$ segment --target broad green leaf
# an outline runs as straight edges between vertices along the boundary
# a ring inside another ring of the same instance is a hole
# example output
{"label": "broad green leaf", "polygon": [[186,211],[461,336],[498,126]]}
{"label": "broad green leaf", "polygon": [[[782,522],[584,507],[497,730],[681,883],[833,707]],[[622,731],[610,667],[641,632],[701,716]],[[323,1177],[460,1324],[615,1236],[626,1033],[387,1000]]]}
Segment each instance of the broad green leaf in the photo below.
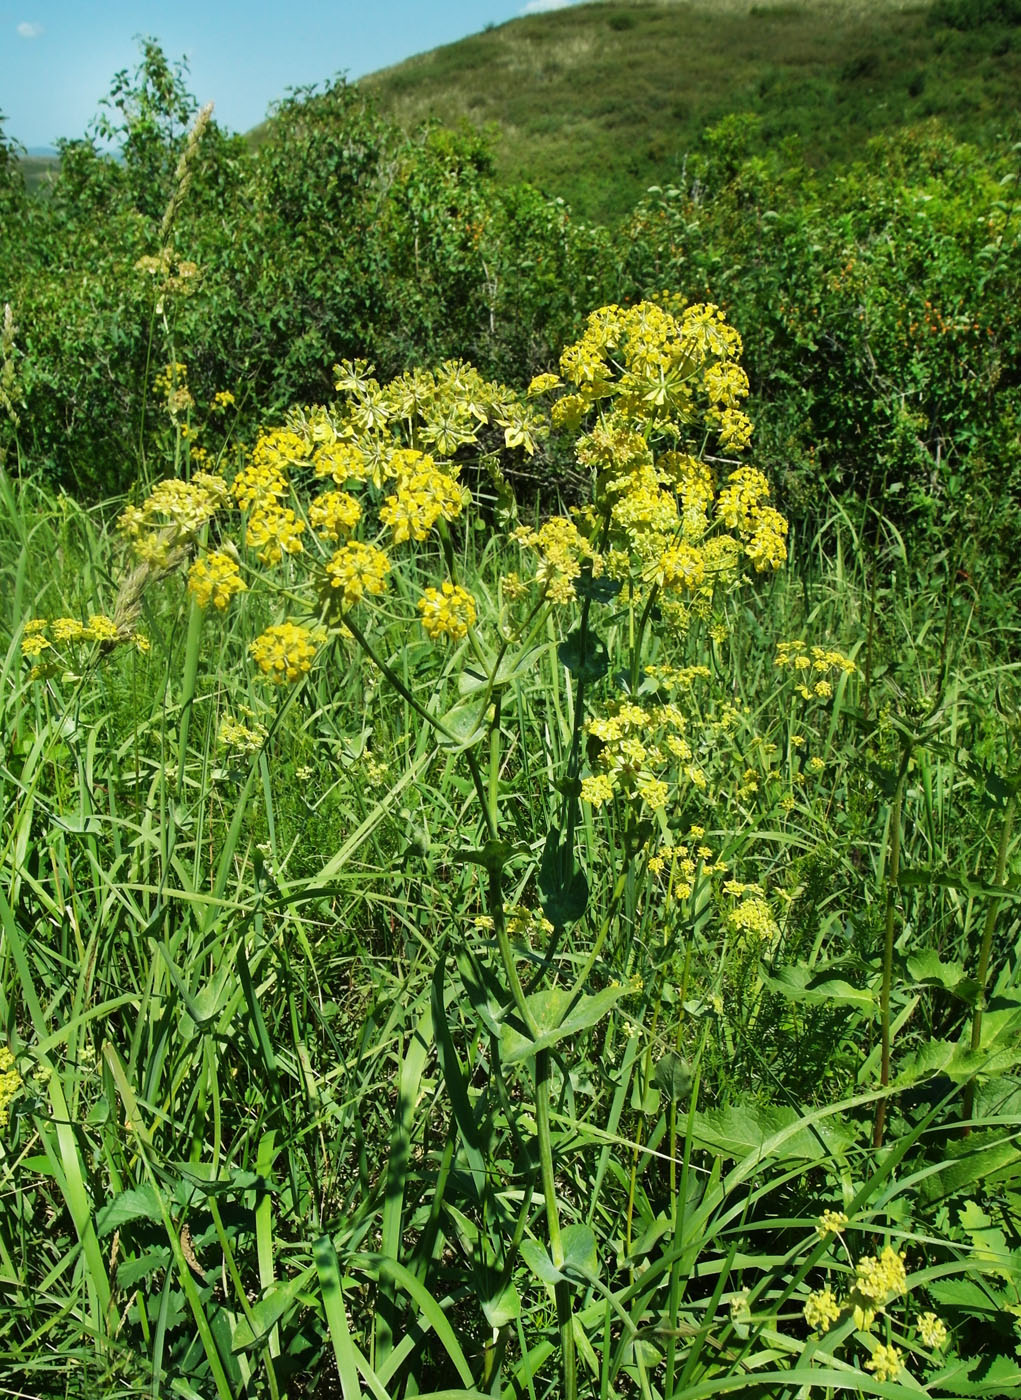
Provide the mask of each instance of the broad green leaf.
{"label": "broad green leaf", "polygon": [[956,961],[946,962],[941,960],[937,951],[932,948],[924,948],[909,956],[905,962],[906,971],[916,984],[940,986],[969,1004],[974,1004],[979,989],[977,983],[967,975],[962,964]]}
{"label": "broad green leaf", "polygon": [[558,657],[564,667],[579,681],[594,682],[606,675],[609,668],[608,652],[603,642],[590,628],[584,630],[579,626],[570,633],[558,647]]}
{"label": "broad green leaf", "polygon": [[658,1062],[654,1071],[653,1078],[656,1085],[667,1100],[672,1103],[678,1103],[685,1099],[690,1091],[692,1080],[692,1073],[686,1061],[674,1051],[668,1051]]}
{"label": "broad green leaf", "polygon": [[596,1277],[599,1269],[596,1237],[591,1227],[583,1223],[576,1223],[565,1226],[560,1234],[564,1253],[563,1269],[571,1273],[589,1279]]}
{"label": "broad green leaf", "polygon": [[549,1048],[565,1038],[575,1036],[597,1024],[612,1008],[624,991],[624,987],[611,987],[593,995],[581,996],[571,1008],[571,993],[566,989],[551,989],[533,994],[526,1000],[539,1029],[539,1036],[534,1040],[511,1024],[505,1022],[501,1034],[501,1049],[505,1063],[511,1064],[528,1060],[539,1051]]}
{"label": "broad green leaf", "polygon": [[506,656],[499,663],[494,674],[483,670],[474,660],[465,664],[458,681],[459,694],[465,696],[474,694],[492,684],[494,690],[507,687],[534,673],[540,656],[547,646],[530,648],[524,652]]}
{"label": "broad green leaf", "polygon": [[485,842],[481,848],[464,849],[455,853],[454,859],[461,863],[478,865],[490,871],[500,870],[513,859],[530,853],[530,849],[525,843],[494,839]]}
{"label": "broad green leaf", "polygon": [[778,970],[774,975],[762,975],[762,981],[766,987],[793,1000],[814,1003],[825,1003],[836,1005],[854,1006],[872,1011],[876,1004],[876,997],[871,990],[855,988],[845,980],[824,970],[814,970],[801,964]]}
{"label": "broad green leaf", "polygon": [[436,740],[438,747],[449,752],[457,752],[472,747],[483,739],[487,732],[487,717],[485,711],[480,713],[479,706],[476,702],[465,702],[456,705],[439,718],[446,733],[437,733]]}
{"label": "broad green leaf", "polygon": [[103,1237],[133,1220],[143,1219],[162,1224],[163,1217],[160,1204],[160,1197],[155,1187],[148,1183],[122,1192],[98,1212],[96,1226],[98,1236]]}
{"label": "broad green leaf", "polygon": [[573,582],[576,595],[583,599],[589,599],[601,604],[607,604],[617,597],[622,587],[621,581],[604,575],[597,578],[584,574]]}
{"label": "broad green leaf", "polygon": [[785,1105],[749,1105],[714,1109],[694,1115],[692,1138],[697,1145],[721,1157],[741,1160],[751,1157],[781,1161],[827,1161],[847,1150],[854,1140],[852,1132],[831,1121],[800,1126],[803,1117],[795,1108]]}
{"label": "broad green leaf", "polygon": [[525,1239],[522,1243],[520,1249],[521,1256],[527,1266],[538,1280],[547,1284],[554,1284],[563,1280],[563,1275],[554,1265],[545,1248],[537,1241],[533,1239]]}
{"label": "broad green leaf", "polygon": [[[484,1314],[489,1325],[495,1329],[499,1329],[520,1316],[521,1308],[520,1296],[512,1281],[508,1281],[505,1285],[486,1292],[480,1299]],[[487,1273],[494,1272],[487,1269]]]}

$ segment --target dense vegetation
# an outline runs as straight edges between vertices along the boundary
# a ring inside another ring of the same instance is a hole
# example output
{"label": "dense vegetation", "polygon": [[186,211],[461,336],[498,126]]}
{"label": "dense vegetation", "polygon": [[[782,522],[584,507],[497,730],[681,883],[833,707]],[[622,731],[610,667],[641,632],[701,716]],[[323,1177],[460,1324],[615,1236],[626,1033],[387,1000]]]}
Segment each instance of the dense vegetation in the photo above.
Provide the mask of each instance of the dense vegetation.
{"label": "dense vegetation", "polygon": [[[1016,1391],[1021,1348],[1021,968],[1018,961],[1019,589],[1015,565],[1021,448],[1021,163],[1009,139],[935,119],[884,131],[820,172],[737,93],[691,141],[687,159],[608,227],[587,222],[554,194],[501,178],[491,137],[432,125],[409,135],[342,82],[287,98],[255,149],[196,111],[183,75],[148,41],[137,72],[118,75],[96,131],[65,146],[49,199],[29,196],[15,152],[0,142],[0,1380],[4,1392],[41,1397],[185,1396],[694,1400],[715,1395],[999,1397]],[[925,34],[1013,34],[1014,0],[939,0]],[[549,35],[598,11],[625,38],[663,7],[614,4],[547,15]]]}

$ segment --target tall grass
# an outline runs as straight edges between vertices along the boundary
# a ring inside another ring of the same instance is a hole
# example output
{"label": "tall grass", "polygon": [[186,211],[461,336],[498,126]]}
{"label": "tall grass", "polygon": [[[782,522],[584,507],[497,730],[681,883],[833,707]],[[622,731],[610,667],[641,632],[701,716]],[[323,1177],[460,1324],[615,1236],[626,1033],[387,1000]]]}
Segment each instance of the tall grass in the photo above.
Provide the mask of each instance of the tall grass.
{"label": "tall grass", "polygon": [[[565,1325],[576,1350],[575,1385],[584,1395],[901,1394],[905,1388],[860,1365],[880,1339],[900,1349],[918,1394],[997,1394],[1006,1384],[1019,1274],[1008,1217],[1017,1192],[1017,840],[1010,821],[1016,779],[1016,598],[916,568],[902,538],[834,511],[813,539],[794,540],[788,570],[732,603],[730,639],[706,655],[725,672],[736,719],[715,729],[705,696],[706,845],[732,874],[769,890],[778,934],[760,942],[733,926],[718,878],[639,875],[617,817],[589,811],[578,830],[580,862],[592,872],[614,852],[610,897],[548,942],[516,938],[512,956],[527,992],[545,975],[608,990],[603,1014],[550,1045],[544,1070],[562,1249],[547,1253],[544,1188],[520,1033],[507,1024],[482,869],[455,852],[482,840],[461,756],[347,646],[278,704],[238,664],[265,617],[258,601],[196,621],[178,577],[151,584],[143,601],[150,653],[110,652],[86,672],[30,683],[17,646],[26,616],[110,610],[118,584],[104,516],[2,477],[0,1018],[24,1080],[0,1152],[0,1378],[12,1395],[560,1395]],[[491,779],[523,849],[506,873],[508,905],[533,900],[541,837],[557,818],[549,774],[562,771],[577,697],[552,645],[542,645],[503,701],[502,749]],[[824,1334],[801,1316],[809,1289],[852,1286],[856,1261],[888,1244],[906,1253],[910,1283],[866,1333],[849,1310]],[[396,607],[374,644],[405,690],[427,683],[439,715],[457,702],[461,669],[410,637]],[[859,669],[826,701],[799,701],[775,665],[775,640],[806,637],[854,656]],[[469,529],[456,544],[481,608],[491,609],[514,552]],[[952,1334],[940,1353],[920,1341],[916,1319],[933,1307]],[[852,1222],[840,1238],[815,1230],[824,1208],[842,1209]],[[429,558],[403,566],[397,587],[413,596]],[[250,745],[222,741],[227,716],[256,735]]]}

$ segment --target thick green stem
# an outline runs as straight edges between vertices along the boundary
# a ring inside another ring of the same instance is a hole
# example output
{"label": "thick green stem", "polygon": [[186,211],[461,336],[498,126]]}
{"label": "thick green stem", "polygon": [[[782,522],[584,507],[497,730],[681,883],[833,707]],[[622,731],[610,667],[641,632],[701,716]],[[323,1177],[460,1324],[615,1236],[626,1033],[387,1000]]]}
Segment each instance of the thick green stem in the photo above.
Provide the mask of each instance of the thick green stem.
{"label": "thick green stem", "polygon": [[[901,847],[901,824],[903,796],[911,750],[907,746],[904,751],[890,818],[890,844],[886,883],[886,915],[881,996],[881,1034],[882,1038],[880,1082],[883,1087],[889,1084],[891,1064],[891,1025],[890,1009],[897,892]],[[884,1096],[877,1104],[873,1132],[873,1146],[877,1149],[883,1145],[887,1100]]]}

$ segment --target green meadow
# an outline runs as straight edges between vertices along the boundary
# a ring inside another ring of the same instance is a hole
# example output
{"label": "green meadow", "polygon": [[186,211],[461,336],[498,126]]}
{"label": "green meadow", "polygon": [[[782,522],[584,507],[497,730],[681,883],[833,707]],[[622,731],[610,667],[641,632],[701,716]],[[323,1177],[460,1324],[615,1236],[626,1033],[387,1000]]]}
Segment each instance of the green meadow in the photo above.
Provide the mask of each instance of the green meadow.
{"label": "green meadow", "polygon": [[[340,81],[289,95],[253,143],[221,131],[154,40],[113,84],[102,127],[66,143],[44,199],[29,192],[15,149],[0,144],[0,1391],[12,1398],[698,1400],[703,1396],[996,1398],[1016,1393],[1021,1340],[1021,1033],[1017,509],[1021,488],[1021,175],[1015,111],[993,94],[1007,92],[1018,18],[1006,1],[884,10],[882,32],[866,10],[702,10],[615,2],[520,20],[381,76],[374,99]],[[732,77],[673,113],[668,159],[638,90],[631,108],[582,40],[605,26],[635,81],[683,21]],[[472,53],[549,117],[574,80],[583,141],[556,117],[538,143],[513,116],[502,132],[426,123],[398,82],[449,71],[474,122]],[[804,105],[773,48],[797,19]],[[743,69],[750,27],[767,36],[774,87]],[[847,122],[805,126],[846,81]],[[597,86],[633,128],[584,113]],[[628,186],[599,142],[638,152]],[[865,127],[866,79],[883,87],[882,115]],[[850,74],[867,19],[876,63]],[[923,77],[894,102],[907,53]]]}

